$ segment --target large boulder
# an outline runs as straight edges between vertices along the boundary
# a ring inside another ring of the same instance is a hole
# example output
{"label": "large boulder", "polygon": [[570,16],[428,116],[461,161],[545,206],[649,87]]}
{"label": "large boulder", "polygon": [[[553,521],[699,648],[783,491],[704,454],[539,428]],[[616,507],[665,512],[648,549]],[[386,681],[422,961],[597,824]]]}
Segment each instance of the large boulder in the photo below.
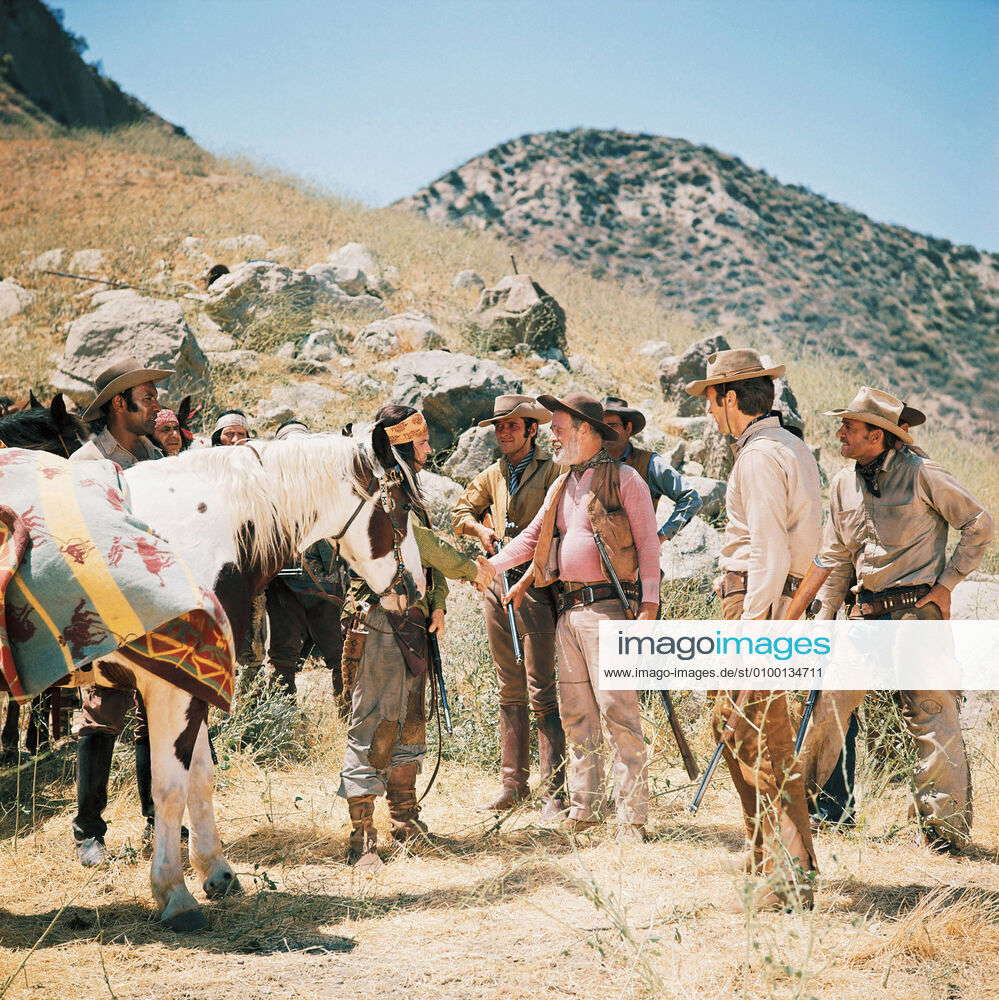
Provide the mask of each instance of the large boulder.
{"label": "large boulder", "polygon": [[995,620],[999,619],[999,576],[976,572],[953,590],[951,613],[953,619]]}
{"label": "large boulder", "polygon": [[69,271],[74,273],[91,275],[101,272],[105,265],[105,251],[92,248],[78,251],[74,253],[69,262]]}
{"label": "large boulder", "polygon": [[66,251],[64,248],[55,248],[43,252],[35,257],[28,265],[31,270],[35,271],[58,270],[63,267]]}
{"label": "large boulder", "polygon": [[310,382],[298,382],[298,383],[273,387],[268,397],[261,402],[261,410],[282,408],[286,408],[297,417],[318,416],[335,400],[346,398],[344,394],[326,386]]}
{"label": "large boulder", "polygon": [[147,367],[172,369],[176,373],[158,386],[161,395],[174,402],[189,393],[210,406],[213,394],[208,371],[208,360],[185,321],[181,307],[177,302],[148,298],[130,290],[104,292],[94,298],[98,303],[95,310],[76,319],[69,326],[64,352],[50,380],[54,389],[68,395],[81,405],[89,403],[93,397],[95,378],[117,359],[133,356]]}
{"label": "large boulder", "polygon": [[725,481],[703,476],[688,475],[684,474],[685,481],[701,496],[703,503],[700,513],[706,517],[714,516],[720,512],[725,502],[727,485]]}
{"label": "large boulder", "polygon": [[500,453],[492,426],[482,427],[474,426],[463,432],[459,437],[454,450],[443,466],[443,472],[453,479],[466,483],[476,475],[499,458]]}
{"label": "large boulder", "polygon": [[683,417],[698,416],[704,413],[705,402],[703,397],[690,396],[685,390],[685,385],[689,382],[704,378],[709,356],[716,352],[729,349],[730,345],[723,333],[699,340],[691,345],[682,354],[665,357],[659,364],[659,379],[665,401],[676,404],[677,415]]}
{"label": "large boulder", "polygon": [[394,354],[406,351],[422,351],[433,350],[444,346],[444,340],[431,320],[420,312],[406,312],[374,321],[358,332],[356,339],[357,345],[378,354]]}
{"label": "large boulder", "polygon": [[366,280],[366,288],[381,295],[392,295],[398,282],[398,272],[396,268],[382,263],[377,254],[361,243],[351,242],[332,252],[327,259],[329,263],[341,267],[355,270],[362,273]]}
{"label": "large boulder", "polygon": [[565,313],[560,304],[527,274],[516,274],[503,277],[494,287],[483,290],[476,308],[471,317],[472,324],[488,337],[490,349],[512,349],[519,344],[527,344],[541,353],[552,348],[564,353],[567,346],[565,334],[566,324]]}
{"label": "large boulder", "polygon": [[418,474],[419,486],[426,502],[434,527],[440,530],[449,530],[451,513],[463,490],[462,485],[445,476],[424,470]]}
{"label": "large boulder", "polygon": [[0,280],[0,323],[11,318],[24,310],[34,301],[35,293],[10,280]]}
{"label": "large boulder", "polygon": [[[695,517],[671,540],[660,545],[660,566],[666,580],[701,578],[713,575],[721,548],[721,535],[717,530],[699,517]],[[666,498],[662,498],[657,509],[657,523],[662,525],[669,516],[674,505]]]}
{"label": "large boulder", "polygon": [[431,442],[436,450],[445,450],[451,447],[459,434],[480,420],[492,415],[494,400],[498,395],[522,393],[522,383],[515,375],[490,360],[476,358],[465,354],[436,350],[409,353],[378,366],[387,373],[394,373],[396,379],[392,395],[394,401],[423,410],[429,425]]}
{"label": "large boulder", "polygon": [[323,262],[310,266],[305,272],[316,278],[320,285],[325,290],[334,294],[342,293],[347,296],[354,296],[364,294],[367,289],[367,277],[363,271],[354,267]]}
{"label": "large boulder", "polygon": [[452,280],[452,287],[458,289],[479,289],[483,288],[485,283],[481,276],[474,270],[470,269],[466,269],[457,273]]}
{"label": "large boulder", "polygon": [[268,261],[246,261],[215,280],[210,286],[205,303],[205,312],[226,331],[235,331],[253,321],[279,309],[302,311],[310,309],[315,302],[318,284],[314,276]]}
{"label": "large boulder", "polygon": [[297,351],[297,359],[314,362],[328,362],[339,356],[347,353],[338,331],[333,331],[324,328],[311,332],[305,339]]}

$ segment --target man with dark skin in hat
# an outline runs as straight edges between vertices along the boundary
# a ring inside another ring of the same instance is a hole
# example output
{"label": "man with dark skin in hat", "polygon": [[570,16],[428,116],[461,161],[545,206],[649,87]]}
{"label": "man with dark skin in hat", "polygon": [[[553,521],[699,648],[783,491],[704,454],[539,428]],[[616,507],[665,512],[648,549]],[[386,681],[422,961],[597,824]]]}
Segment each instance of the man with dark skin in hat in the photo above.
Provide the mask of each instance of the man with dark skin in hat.
{"label": "man with dark skin in hat", "polygon": [[[536,724],[544,817],[552,818],[564,809],[564,766],[565,740],[557,704],[555,658],[556,609],[550,588],[530,588],[516,613],[516,625],[523,659],[516,661],[507,609],[502,604],[501,582],[497,579],[482,596],[487,635],[497,671],[500,704],[501,792],[483,808],[498,811],[510,809],[529,796],[530,744],[529,714],[533,713]],[[494,401],[494,416],[480,422],[479,427],[492,426],[502,457],[474,478],[459,499],[452,514],[452,531],[477,538],[488,556],[517,536],[532,520],[561,470],[536,443],[538,425],[549,421],[552,415],[530,396],[504,395]],[[511,570],[506,579],[511,586],[521,575]]]}
{"label": "man with dark skin in hat", "polygon": [[[825,414],[842,419],[838,434],[841,455],[855,463],[839,472],[830,485],[830,514],[820,551],[785,616],[796,619],[817,593],[821,603],[820,618],[833,618],[851,586],[855,599],[850,617],[871,620],[949,619],[952,589],[979,566],[993,536],[993,519],[976,498],[939,465],[915,450],[908,427],[922,422],[923,415],[886,391],[863,386],[847,407]],[[960,724],[960,693],[953,691],[901,691],[904,719],[915,740],[919,761],[914,778],[916,810],[926,844],[941,853],[959,853],[969,842],[972,813],[968,762]],[[866,696],[864,691],[822,691],[802,748],[802,769],[811,792],[823,785],[834,767],[850,716]],[[960,541],[947,558],[948,527],[960,531]]]}
{"label": "man with dark skin in hat", "polygon": [[569,752],[570,814],[564,825],[569,833],[583,832],[603,821],[603,727],[607,730],[615,757],[615,783],[620,836],[641,842],[648,813],[647,756],[640,721],[638,691],[601,690],[599,683],[599,623],[627,619],[596,543],[597,534],[602,538],[612,567],[638,619],[655,620],[659,605],[659,545],[649,489],[635,470],[612,460],[604,445],[617,435],[604,421],[600,401],[584,393],[572,393],[563,400],[543,395],[537,401],[553,413],[552,430],[556,445],[556,460],[569,469],[554,481],[539,512],[519,536],[488,562],[499,572],[532,561],[511,599],[515,604],[530,582],[537,586],[556,585],[558,617],[556,643],[559,655],[559,704]]}
{"label": "man with dark skin in hat", "polygon": [[[82,688],[83,721],[78,730],[77,757],[77,813],[72,823],[79,861],[87,868],[106,861],[105,834],[108,827],[101,814],[106,806],[113,749],[130,707],[138,709],[135,736],[136,780],[142,812],[148,822],[144,836],[151,839],[154,816],[149,738],[144,708],[137,692],[107,687],[91,686]],[[96,398],[82,415],[85,421],[103,420],[104,428],[69,457],[73,461],[108,459],[127,469],[140,461],[164,457],[150,440],[160,408],[156,384],[174,374],[171,370],[145,369],[135,358],[127,358],[110,366],[95,379]]]}
{"label": "man with dark skin in hat", "polygon": [[641,432],[646,424],[646,417],[638,410],[630,407],[626,401],[618,397],[604,397],[604,422],[617,432],[616,440],[606,442],[606,448],[611,457],[633,467],[649,486],[654,509],[663,495],[675,504],[669,517],[657,531],[661,542],[670,540],[691,521],[704,504],[702,498],[662,456],[646,449],[637,448],[631,441],[632,436]]}

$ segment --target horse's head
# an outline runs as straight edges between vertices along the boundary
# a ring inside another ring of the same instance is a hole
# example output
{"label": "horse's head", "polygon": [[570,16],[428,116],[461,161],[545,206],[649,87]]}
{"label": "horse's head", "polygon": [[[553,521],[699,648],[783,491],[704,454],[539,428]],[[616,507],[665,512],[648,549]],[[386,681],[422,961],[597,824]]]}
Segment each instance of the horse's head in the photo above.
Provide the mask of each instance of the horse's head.
{"label": "horse's head", "polygon": [[62,393],[57,393],[48,407],[37,403],[32,394],[30,407],[0,418],[0,438],[7,446],[44,451],[66,458],[90,438],[90,432],[82,421],[68,411]]}
{"label": "horse's head", "polygon": [[314,527],[299,544],[299,551],[303,551],[318,540],[325,539],[333,543],[357,575],[364,579],[374,593],[383,596],[382,603],[391,609],[403,610],[425,593],[425,579],[414,532],[409,517],[410,503],[400,480],[375,469],[375,463],[367,449],[355,442],[333,437],[346,449],[350,469],[338,481],[339,489],[331,492],[331,502],[322,504]]}

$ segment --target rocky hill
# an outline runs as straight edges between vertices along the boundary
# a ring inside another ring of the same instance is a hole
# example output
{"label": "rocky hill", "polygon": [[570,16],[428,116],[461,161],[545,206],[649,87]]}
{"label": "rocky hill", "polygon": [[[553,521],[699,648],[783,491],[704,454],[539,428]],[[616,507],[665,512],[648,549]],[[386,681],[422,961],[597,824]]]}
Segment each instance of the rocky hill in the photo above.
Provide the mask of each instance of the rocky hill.
{"label": "rocky hill", "polygon": [[711,326],[771,335],[778,344],[817,347],[868,371],[873,384],[892,383],[956,427],[984,430],[995,426],[999,361],[999,256],[881,223],[797,185],[786,185],[733,157],[680,139],[583,129],[523,136],[502,144],[456,168],[401,203],[439,222],[459,222],[495,233],[549,257],[569,260],[594,272],[653,285],[666,303]]}
{"label": "rocky hill", "polygon": [[96,65],[88,64],[83,58],[88,43],[63,25],[62,12],[48,7],[39,0],[4,0],[0,5],[0,125],[47,127],[84,127],[104,129],[146,121],[160,125],[166,131],[180,133],[184,131],[159,117],[138,99],[127,94]]}

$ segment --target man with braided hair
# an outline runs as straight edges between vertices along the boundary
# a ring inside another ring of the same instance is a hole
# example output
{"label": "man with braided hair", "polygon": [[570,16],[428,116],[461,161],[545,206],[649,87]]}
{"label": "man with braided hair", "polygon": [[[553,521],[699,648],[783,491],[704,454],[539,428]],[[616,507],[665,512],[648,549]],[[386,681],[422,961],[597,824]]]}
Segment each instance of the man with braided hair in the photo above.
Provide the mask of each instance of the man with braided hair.
{"label": "man with braided hair", "polygon": [[443,636],[447,591],[445,576],[487,586],[492,576],[433,533],[416,477],[433,452],[424,415],[410,407],[390,404],[377,411],[372,436],[372,449],[386,476],[395,477],[404,493],[423,565],[429,569],[430,586],[425,596],[402,615],[393,608],[395,598],[375,595],[362,580],[352,575],[349,602],[352,614],[346,646],[356,658],[359,636],[364,640],[354,675],[349,729],[338,794],[347,799],[352,828],[346,860],[364,871],[380,867],[373,816],[375,797],[387,793],[393,838],[404,843],[428,832],[420,819],[415,784],[426,749],[427,632]]}

